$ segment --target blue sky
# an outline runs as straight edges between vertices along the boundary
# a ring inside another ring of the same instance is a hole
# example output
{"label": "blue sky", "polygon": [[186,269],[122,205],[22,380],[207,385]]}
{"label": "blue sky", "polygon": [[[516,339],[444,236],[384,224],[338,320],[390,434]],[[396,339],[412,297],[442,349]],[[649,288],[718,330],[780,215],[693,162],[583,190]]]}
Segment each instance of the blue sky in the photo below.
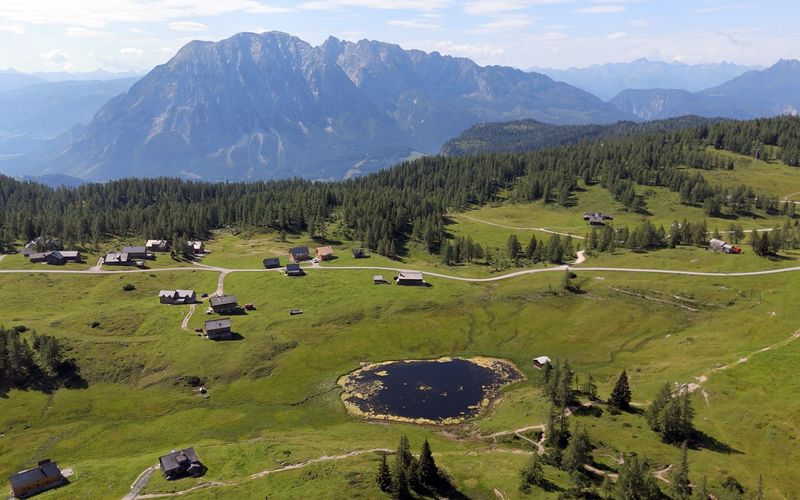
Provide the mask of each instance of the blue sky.
{"label": "blue sky", "polygon": [[800,58],[799,2],[795,0],[768,1],[674,0],[495,0],[477,1],[427,0],[195,0],[0,0],[0,67],[28,71],[146,70],[169,59],[180,47],[192,39],[219,40],[241,31],[285,31],[317,45],[330,35],[349,40],[365,38],[397,43],[401,46],[472,58],[481,64],[498,64],[522,67],[564,67],[628,61],[638,58],[695,63],[728,61],[740,63],[768,65],[780,58]]}

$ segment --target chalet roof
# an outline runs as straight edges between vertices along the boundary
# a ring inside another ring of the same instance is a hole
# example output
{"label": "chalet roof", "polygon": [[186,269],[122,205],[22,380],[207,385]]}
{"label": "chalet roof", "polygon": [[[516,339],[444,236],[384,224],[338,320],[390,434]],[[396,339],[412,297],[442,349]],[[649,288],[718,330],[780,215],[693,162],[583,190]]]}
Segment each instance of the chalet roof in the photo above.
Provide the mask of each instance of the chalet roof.
{"label": "chalet roof", "polygon": [[211,331],[223,329],[231,329],[231,322],[230,318],[223,318],[215,320],[210,320],[205,322],[205,328],[203,328],[207,331]]}
{"label": "chalet roof", "polygon": [[66,258],[66,256],[60,251],[50,251],[52,252],[48,252],[44,255],[49,256],[51,256],[58,259]]}
{"label": "chalet roof", "polygon": [[147,253],[147,248],[144,246],[126,246],[128,247],[123,247],[122,252],[123,253]]}
{"label": "chalet roof", "polygon": [[726,242],[720,239],[716,238],[713,238],[709,240],[709,245],[714,246],[723,246],[727,243]]}
{"label": "chalet roof", "polygon": [[43,478],[60,476],[61,472],[56,463],[48,460],[44,461],[38,466],[34,468],[22,471],[9,477],[9,479],[13,489],[21,488],[37,481]]}
{"label": "chalet roof", "polygon": [[128,253],[116,252],[111,252],[106,254],[104,261],[107,263],[116,262],[129,262],[130,258]]}
{"label": "chalet roof", "polygon": [[176,469],[185,468],[188,464],[200,462],[193,448],[189,448],[172,452],[159,458],[159,460],[162,470],[167,471],[171,471]]}
{"label": "chalet roof", "polygon": [[544,364],[551,363],[551,359],[547,356],[540,356],[533,359],[533,362],[539,364],[543,365]]}
{"label": "chalet roof", "polygon": [[289,249],[289,254],[293,256],[301,256],[308,255],[309,251],[308,247],[302,246],[298,246],[300,247],[294,247]]}
{"label": "chalet roof", "polygon": [[332,255],[333,251],[331,246],[325,246],[321,247],[317,247],[316,251],[318,255],[323,256]]}
{"label": "chalet roof", "polygon": [[34,259],[42,259],[47,258],[45,257],[51,253],[52,252],[37,252],[29,254],[29,258]]}
{"label": "chalet roof", "polygon": [[191,241],[186,241],[187,245],[192,247],[195,249],[199,249],[203,246],[203,242],[199,240],[193,240]]}
{"label": "chalet roof", "polygon": [[146,247],[158,246],[162,246],[166,245],[167,241],[165,240],[155,240],[151,239],[146,241]]}
{"label": "chalet roof", "polygon": [[384,276],[379,274],[375,275],[373,277],[374,282],[375,281],[384,281]]}
{"label": "chalet roof", "polygon": [[301,266],[299,264],[295,263],[290,263],[286,265],[286,271],[297,271],[301,270]]}
{"label": "chalet roof", "polygon": [[195,291],[191,290],[182,290],[161,290],[159,293],[159,297],[171,297],[186,298],[190,298],[195,295]]}
{"label": "chalet roof", "polygon": [[216,306],[227,305],[236,305],[238,302],[236,296],[232,295],[224,295],[220,296],[212,297],[211,296],[210,303],[212,307]]}
{"label": "chalet roof", "polygon": [[270,258],[265,258],[263,261],[264,264],[279,264],[280,260],[279,258],[275,257],[268,257]]}
{"label": "chalet roof", "polygon": [[419,281],[423,280],[423,273],[416,271],[403,271],[398,274],[398,278],[408,280],[419,280]]}
{"label": "chalet roof", "polygon": [[59,251],[59,252],[63,257],[68,259],[72,258],[76,258],[79,257],[80,253],[79,251]]}

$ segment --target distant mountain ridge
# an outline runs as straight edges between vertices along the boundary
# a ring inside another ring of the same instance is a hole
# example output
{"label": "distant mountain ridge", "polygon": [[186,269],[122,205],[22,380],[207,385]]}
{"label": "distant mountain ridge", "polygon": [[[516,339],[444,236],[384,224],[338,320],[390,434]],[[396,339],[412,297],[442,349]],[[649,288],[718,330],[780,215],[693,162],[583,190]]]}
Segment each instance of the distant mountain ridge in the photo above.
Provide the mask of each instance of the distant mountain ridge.
{"label": "distant mountain ridge", "polygon": [[583,91],[541,75],[498,66],[481,67],[470,60],[402,48],[396,45],[364,40],[354,43],[331,38],[317,48],[285,33],[271,32],[262,34],[242,33],[220,42],[190,42],[167,63],[155,68],[126,92],[104,106],[73,142],[47,161],[43,170],[96,180],[133,176],[148,177],[166,175],[210,179],[260,179],[299,176],[310,178],[334,179],[373,170],[416,155],[437,153],[443,142],[480,121],[530,118],[555,123],[603,123],[635,118]]}
{"label": "distant mountain ridge", "polygon": [[759,71],[750,71],[720,85],[694,93],[681,90],[667,89],[625,90],[609,101],[620,109],[647,120],[668,118],[688,114],[693,114],[710,117],[714,116],[743,119],[774,116],[784,114],[797,114],[800,109],[800,60],[781,60],[769,68]]}
{"label": "distant mountain ridge", "polygon": [[441,154],[447,156],[466,156],[479,154],[524,152],[559,146],[579,143],[585,141],[595,141],[640,134],[669,132],[713,123],[719,120],[692,116],[685,116],[677,118],[641,123],[624,122],[602,125],[555,125],[538,122],[534,120],[525,120],[496,123],[482,123],[469,128],[457,137],[447,142],[441,150]]}
{"label": "distant mountain ridge", "polygon": [[719,85],[748,71],[762,69],[758,66],[745,66],[727,62],[691,65],[679,62],[653,61],[643,58],[626,63],[610,63],[580,68],[557,69],[547,68],[531,68],[558,81],[562,81],[588,91],[606,101],[624,90],[661,88],[678,89],[693,92]]}
{"label": "distant mountain ridge", "polygon": [[40,148],[47,142],[75,126],[89,123],[97,111],[111,99],[125,91],[135,82],[135,78],[125,78],[116,80],[98,81],[66,81],[54,83],[40,83],[0,93],[0,155],[26,155]]}

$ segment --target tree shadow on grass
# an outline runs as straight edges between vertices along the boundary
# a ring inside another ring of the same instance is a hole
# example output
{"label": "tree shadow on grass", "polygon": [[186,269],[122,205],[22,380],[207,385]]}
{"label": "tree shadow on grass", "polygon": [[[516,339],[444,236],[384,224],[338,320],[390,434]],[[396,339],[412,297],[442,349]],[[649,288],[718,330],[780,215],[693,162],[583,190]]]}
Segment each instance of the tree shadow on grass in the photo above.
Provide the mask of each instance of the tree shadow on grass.
{"label": "tree shadow on grass", "polygon": [[719,453],[730,454],[743,454],[743,452],[734,448],[699,430],[695,430],[689,443],[691,448],[696,450],[703,449]]}

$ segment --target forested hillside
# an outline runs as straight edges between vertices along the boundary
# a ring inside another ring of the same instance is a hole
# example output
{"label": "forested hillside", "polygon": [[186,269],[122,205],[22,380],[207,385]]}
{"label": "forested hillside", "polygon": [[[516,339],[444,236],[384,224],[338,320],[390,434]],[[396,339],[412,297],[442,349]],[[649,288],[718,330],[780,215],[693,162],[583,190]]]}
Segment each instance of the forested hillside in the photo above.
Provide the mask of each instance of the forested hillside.
{"label": "forested hillside", "polygon": [[725,158],[705,151],[709,146],[749,155],[766,145],[777,146],[778,155],[789,165],[800,166],[800,119],[793,116],[742,122],[727,121],[670,132],[644,134],[528,152],[461,157],[427,157],[354,180],[331,183],[292,180],[246,183],[208,183],[166,179],[129,179],[56,190],[37,184],[0,176],[0,207],[3,241],[21,240],[42,234],[58,236],[69,242],[98,242],[112,236],[133,235],[152,237],[206,237],[211,229],[232,226],[252,227],[259,226],[324,235],[326,223],[335,215],[348,238],[361,241],[371,249],[390,256],[402,253],[411,238],[436,253],[444,237],[443,218],[445,212],[491,201],[501,189],[509,191],[512,200],[567,204],[579,180],[602,185],[630,210],[640,210],[642,200],[634,193],[634,184],[664,187],[680,194],[681,201],[733,216],[750,212],[754,205],[777,210],[779,201],[745,186],[733,188],[709,184],[700,174],[687,172],[681,165],[713,170],[734,168]]}
{"label": "forested hillside", "polygon": [[649,133],[671,132],[713,123],[719,120],[690,116],[670,119],[643,123],[621,122],[605,125],[584,125],[562,126],[539,122],[534,120],[523,120],[507,122],[492,122],[479,124],[469,128],[457,137],[447,142],[440,153],[446,156],[463,156],[479,154],[503,152],[522,152],[588,141],[614,138]]}

